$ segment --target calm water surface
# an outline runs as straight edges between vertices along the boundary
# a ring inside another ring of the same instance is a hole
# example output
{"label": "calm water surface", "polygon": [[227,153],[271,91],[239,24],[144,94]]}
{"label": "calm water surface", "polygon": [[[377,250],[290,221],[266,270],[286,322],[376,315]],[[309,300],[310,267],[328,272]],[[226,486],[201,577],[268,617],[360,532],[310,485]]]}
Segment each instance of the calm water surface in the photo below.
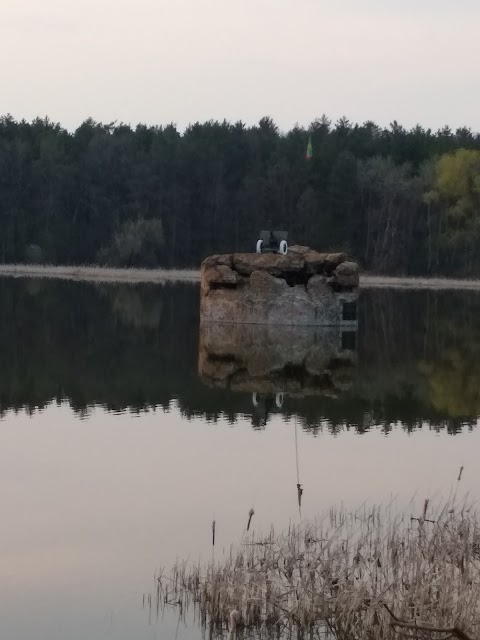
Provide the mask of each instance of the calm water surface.
{"label": "calm water surface", "polygon": [[[414,493],[421,500],[448,495],[463,465],[462,490],[480,498],[479,448],[480,374],[479,295],[474,293],[375,291],[361,293],[358,331],[354,336],[332,332],[199,329],[198,290],[195,285],[159,286],[127,286],[0,279],[0,634],[2,638],[47,640],[201,638],[197,627],[178,627],[174,614],[159,620],[141,605],[143,595],[152,589],[155,572],[179,558],[211,557],[211,520],[216,519],[217,554],[241,538],[251,506],[255,509],[254,526],[259,531],[313,517],[332,505],[395,500],[406,505]],[[298,503],[297,482],[303,485],[301,511]]]}

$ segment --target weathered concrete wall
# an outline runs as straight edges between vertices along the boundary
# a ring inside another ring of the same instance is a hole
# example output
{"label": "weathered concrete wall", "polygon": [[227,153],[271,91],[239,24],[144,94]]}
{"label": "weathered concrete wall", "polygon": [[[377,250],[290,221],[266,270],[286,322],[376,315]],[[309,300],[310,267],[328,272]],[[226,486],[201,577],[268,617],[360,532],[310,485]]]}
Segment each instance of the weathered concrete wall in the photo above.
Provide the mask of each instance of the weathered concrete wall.
{"label": "weathered concrete wall", "polygon": [[357,264],[348,260],[344,253],[323,254],[305,247],[295,246],[290,248],[288,255],[268,254],[232,254],[212,256],[203,261],[201,272],[201,320],[210,322],[309,326],[331,326],[335,325],[356,326],[356,315],[352,318],[352,309],[344,309],[346,303],[355,306],[358,295],[359,273]]}
{"label": "weathered concrete wall", "polygon": [[355,335],[348,340],[344,340],[344,332],[339,326],[322,328],[285,326],[205,323],[200,326],[199,360],[199,374],[206,384],[236,392],[267,394],[283,393],[296,397],[319,395],[337,397],[351,386],[357,363]]}

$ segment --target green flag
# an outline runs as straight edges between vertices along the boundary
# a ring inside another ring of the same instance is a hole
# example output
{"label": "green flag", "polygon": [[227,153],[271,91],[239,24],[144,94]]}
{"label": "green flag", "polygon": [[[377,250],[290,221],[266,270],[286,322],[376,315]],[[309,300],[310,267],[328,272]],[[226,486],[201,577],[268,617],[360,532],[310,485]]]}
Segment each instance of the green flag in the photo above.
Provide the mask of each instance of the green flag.
{"label": "green flag", "polygon": [[310,160],[312,158],[313,154],[313,151],[311,137],[310,135],[309,137],[306,154],[306,160]]}

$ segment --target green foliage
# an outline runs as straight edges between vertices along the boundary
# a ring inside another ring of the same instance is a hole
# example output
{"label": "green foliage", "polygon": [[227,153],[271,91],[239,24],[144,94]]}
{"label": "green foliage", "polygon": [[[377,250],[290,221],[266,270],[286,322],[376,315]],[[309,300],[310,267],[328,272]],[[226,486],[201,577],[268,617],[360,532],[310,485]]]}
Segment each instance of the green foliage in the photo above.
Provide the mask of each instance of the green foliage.
{"label": "green foliage", "polygon": [[[447,127],[435,133],[417,126],[409,131],[395,122],[384,130],[370,121],[358,126],[343,117],[334,124],[323,115],[307,129],[297,126],[284,135],[270,118],[263,118],[257,126],[213,121],[192,124],[181,134],[174,125],[155,127],[102,124],[89,119],[71,133],[47,119],[37,119],[30,123],[7,116],[0,118],[0,262],[40,261],[63,264],[93,263],[98,260],[118,265],[195,267],[210,253],[253,250],[260,228],[287,228],[292,242],[312,245],[320,249],[345,248],[368,269],[389,273],[480,274],[480,265],[474,250],[478,243],[479,166],[480,136],[463,127],[454,132]],[[311,161],[305,161],[305,149],[310,136],[314,153]]]}
{"label": "green foliage", "polygon": [[451,270],[468,275],[477,275],[480,271],[480,257],[478,253],[480,238],[480,151],[474,150],[460,149],[452,153],[445,154],[438,158],[434,168],[434,173],[430,175],[430,190],[425,193],[424,199],[428,207],[433,208],[435,232],[435,241],[439,261],[443,264],[448,264]]}
{"label": "green foliage", "polygon": [[437,167],[437,187],[439,196],[461,206],[455,213],[462,215],[462,207],[466,208],[477,203],[480,196],[480,151],[469,151],[465,149],[460,149],[453,153],[444,155],[438,160]]}

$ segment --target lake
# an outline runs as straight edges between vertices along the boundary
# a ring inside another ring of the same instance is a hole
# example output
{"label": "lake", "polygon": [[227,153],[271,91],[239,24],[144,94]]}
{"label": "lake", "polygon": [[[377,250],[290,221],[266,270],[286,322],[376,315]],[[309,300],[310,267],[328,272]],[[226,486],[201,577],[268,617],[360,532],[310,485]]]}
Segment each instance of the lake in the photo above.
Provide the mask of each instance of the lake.
{"label": "lake", "polygon": [[216,552],[219,556],[244,534],[251,507],[255,511],[251,526],[260,532],[317,516],[333,505],[355,506],[392,501],[412,511],[426,499],[442,499],[455,489],[462,465],[461,491],[480,498],[480,468],[477,457],[480,446],[480,338],[478,327],[480,292],[368,290],[360,292],[358,332],[273,330],[209,328],[199,332],[197,284],[144,285],[96,284],[2,278],[0,282],[0,607],[0,636],[14,640],[111,640],[202,637],[197,626],[178,625],[175,611],[158,614],[147,605],[157,572],[179,558],[210,559],[212,552],[212,520],[216,523]]}

